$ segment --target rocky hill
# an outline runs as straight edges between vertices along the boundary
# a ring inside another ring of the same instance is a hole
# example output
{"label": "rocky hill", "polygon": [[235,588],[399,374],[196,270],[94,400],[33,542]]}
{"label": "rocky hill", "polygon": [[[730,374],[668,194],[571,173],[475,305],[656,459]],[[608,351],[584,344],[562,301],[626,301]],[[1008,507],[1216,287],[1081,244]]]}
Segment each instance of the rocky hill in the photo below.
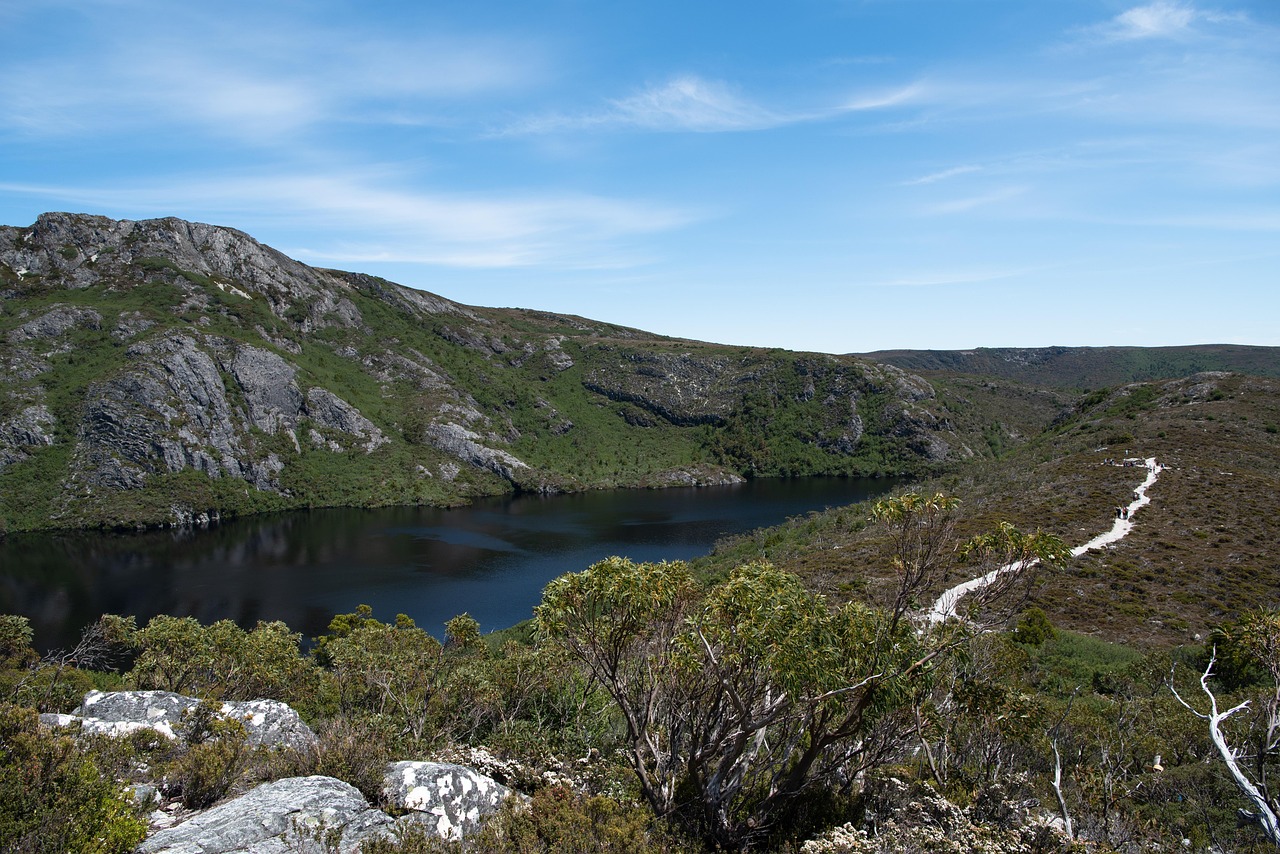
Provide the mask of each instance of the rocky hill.
{"label": "rocky hill", "polygon": [[860,354],[864,358],[929,375],[936,372],[957,373],[1012,379],[1038,386],[1090,390],[1136,382],[1178,378],[1205,371],[1227,371],[1261,376],[1280,377],[1280,348],[1220,344],[1164,347],[1054,347],[1032,348],[978,348],[971,350],[891,350]]}
{"label": "rocky hill", "polygon": [[187,524],[223,515],[307,506],[456,503],[480,494],[727,482],[751,476],[920,472],[1035,434],[1058,413],[1067,398],[1006,383],[939,388],[898,368],[857,358],[723,346],[668,338],[580,318],[527,310],[476,308],[366,275],[307,267],[233,229],[168,218],[136,222],[53,212],[29,227],[0,227],[0,532],[51,527]]}

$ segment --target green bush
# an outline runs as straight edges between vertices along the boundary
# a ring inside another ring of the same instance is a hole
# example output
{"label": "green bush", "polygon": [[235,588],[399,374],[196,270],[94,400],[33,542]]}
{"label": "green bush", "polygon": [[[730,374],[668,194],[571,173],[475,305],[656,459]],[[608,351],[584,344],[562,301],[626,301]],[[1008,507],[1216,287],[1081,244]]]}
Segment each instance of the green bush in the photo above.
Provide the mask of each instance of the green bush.
{"label": "green bush", "polygon": [[1026,610],[1022,615],[1012,633],[1013,638],[1016,642],[1032,646],[1039,646],[1055,637],[1055,630],[1047,614],[1040,607],[1033,607]]}
{"label": "green bush", "polygon": [[230,620],[222,620],[205,627],[194,618],[158,615],[142,629],[133,631],[131,639],[138,651],[134,666],[125,679],[140,689],[165,690],[213,699],[246,700],[268,697],[295,704],[313,702],[319,676],[308,659],[300,653],[300,635],[291,632],[283,622],[260,622],[248,633]]}
{"label": "green bush", "polygon": [[170,765],[165,776],[165,790],[168,795],[181,797],[188,809],[202,809],[213,805],[224,797],[245,771],[250,755],[245,728],[240,722],[221,718],[217,703],[205,701],[187,713],[180,732],[188,747]]}
{"label": "green bush", "polygon": [[371,803],[380,804],[385,798],[382,790],[386,765],[393,759],[389,746],[396,734],[390,731],[385,718],[343,716],[326,720],[316,729],[318,743],[314,768],[310,773],[333,777],[348,783],[361,791]]}
{"label": "green bush", "polygon": [[102,775],[91,757],[81,750],[71,737],[41,730],[35,710],[6,705],[0,707],[0,838],[10,854],[65,854],[116,854],[130,851],[145,836],[146,826],[123,796],[119,786]]}

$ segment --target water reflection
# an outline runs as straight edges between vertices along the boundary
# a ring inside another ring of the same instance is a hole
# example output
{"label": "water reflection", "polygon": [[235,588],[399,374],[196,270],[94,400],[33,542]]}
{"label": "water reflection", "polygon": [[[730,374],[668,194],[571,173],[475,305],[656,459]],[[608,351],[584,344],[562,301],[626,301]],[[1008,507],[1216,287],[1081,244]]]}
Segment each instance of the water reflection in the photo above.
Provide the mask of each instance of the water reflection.
{"label": "water reflection", "polygon": [[635,490],[494,499],[455,509],[403,507],[372,510],[336,509],[252,517],[205,531],[156,531],[139,534],[64,533],[14,536],[0,543],[0,612],[30,616],[41,648],[72,644],[82,627],[103,613],[134,614],[143,622],[158,613],[195,616],[205,623],[228,617],[248,627],[259,619],[282,620],[308,637],[322,632],[331,616],[367,602],[383,620],[403,611],[432,632],[457,613],[469,611],[487,631],[527,619],[548,580],[616,553],[640,561],[687,559],[703,554],[721,537],[780,522],[787,517],[868,498],[891,487],[890,480],[820,479],[753,482],[737,486],[646,491]]}

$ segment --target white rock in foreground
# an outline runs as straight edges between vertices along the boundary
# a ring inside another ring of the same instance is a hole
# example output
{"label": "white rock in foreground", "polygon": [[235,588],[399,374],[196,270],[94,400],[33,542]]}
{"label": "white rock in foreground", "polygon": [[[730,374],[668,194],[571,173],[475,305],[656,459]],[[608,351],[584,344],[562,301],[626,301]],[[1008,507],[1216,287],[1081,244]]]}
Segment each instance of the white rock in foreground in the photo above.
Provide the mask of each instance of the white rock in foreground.
{"label": "white rock in foreground", "polygon": [[[83,732],[122,736],[141,728],[151,728],[173,739],[186,714],[199,705],[198,699],[170,692],[156,691],[101,692],[89,691],[74,715],[42,715],[42,721],[55,726],[70,726],[79,721]],[[238,721],[244,725],[250,745],[308,750],[316,747],[317,737],[291,707],[279,701],[261,700],[226,702],[220,703],[220,714],[225,718]]]}
{"label": "white rock in foreground", "polygon": [[420,813],[418,820],[435,830],[442,839],[458,839],[478,827],[481,818],[496,811],[511,790],[491,778],[464,766],[447,763],[402,761],[389,764],[384,779],[384,793],[392,806]]}

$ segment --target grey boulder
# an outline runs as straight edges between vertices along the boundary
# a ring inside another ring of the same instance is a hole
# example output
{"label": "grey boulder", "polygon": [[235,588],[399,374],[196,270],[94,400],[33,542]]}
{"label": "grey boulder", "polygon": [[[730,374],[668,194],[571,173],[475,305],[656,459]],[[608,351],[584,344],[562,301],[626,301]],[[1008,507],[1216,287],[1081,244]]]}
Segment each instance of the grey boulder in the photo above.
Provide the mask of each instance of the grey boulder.
{"label": "grey boulder", "polygon": [[[121,736],[142,728],[151,728],[171,738],[176,738],[184,716],[200,704],[198,699],[170,692],[152,691],[109,692],[91,691],[85,697],[75,715],[48,716],[48,722],[57,725],[70,725],[79,720],[83,732]],[[244,725],[250,745],[310,751],[318,744],[316,736],[291,707],[279,701],[261,699],[249,701],[229,701],[220,703],[220,713],[225,718],[238,721]]]}
{"label": "grey boulder", "polygon": [[371,808],[362,794],[351,785],[330,777],[310,776],[283,779],[257,787],[244,795],[199,814],[176,826],[159,831],[144,841],[137,850],[138,854],[274,854],[339,851],[343,854],[354,854],[366,839],[389,833],[396,821],[381,811]]}
{"label": "grey boulder", "polygon": [[512,791],[493,779],[464,766],[448,763],[400,761],[388,764],[384,779],[384,795],[393,807],[410,810],[417,814],[414,818],[432,829],[443,839],[458,839],[476,829],[483,817],[495,812]]}

